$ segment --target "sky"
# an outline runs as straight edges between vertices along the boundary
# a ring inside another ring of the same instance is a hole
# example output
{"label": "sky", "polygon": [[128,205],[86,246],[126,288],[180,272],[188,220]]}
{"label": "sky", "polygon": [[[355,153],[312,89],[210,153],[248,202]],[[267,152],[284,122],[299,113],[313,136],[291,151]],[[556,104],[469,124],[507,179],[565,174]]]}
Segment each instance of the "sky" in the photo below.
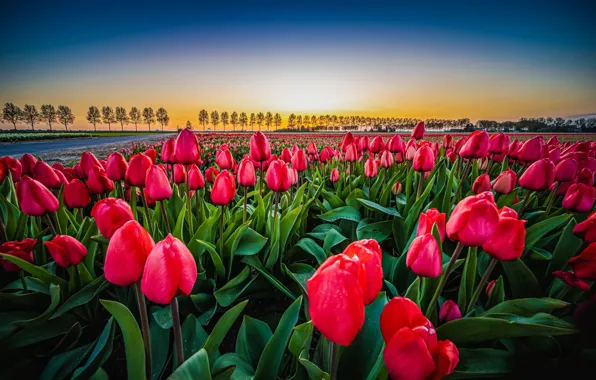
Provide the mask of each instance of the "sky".
{"label": "sky", "polygon": [[289,113],[428,118],[456,118],[516,120],[522,117],[563,116],[596,113],[596,25],[593,21],[596,5],[593,1],[510,1],[490,2],[426,1],[292,2],[166,1],[113,2],[109,1],[21,1],[3,5],[3,19],[0,28],[0,103],[45,105],[69,105],[75,114],[77,130],[91,128],[85,117],[89,106],[164,107],[170,115],[170,128],[184,125],[188,119],[196,126],[200,109],[245,112],[279,112],[286,120]]}

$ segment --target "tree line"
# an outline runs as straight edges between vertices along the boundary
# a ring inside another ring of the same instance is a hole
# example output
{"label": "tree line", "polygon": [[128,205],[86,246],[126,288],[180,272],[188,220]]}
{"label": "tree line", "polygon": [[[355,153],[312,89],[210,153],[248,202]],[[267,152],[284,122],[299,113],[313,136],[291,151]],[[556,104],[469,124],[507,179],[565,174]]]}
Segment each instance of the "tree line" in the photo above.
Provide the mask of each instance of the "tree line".
{"label": "tree line", "polygon": [[[164,127],[168,126],[170,119],[167,110],[162,107],[155,111],[150,107],[143,108],[142,112],[136,107],[132,107],[129,112],[123,107],[116,107],[115,110],[109,106],[104,106],[100,109],[95,106],[90,106],[87,112],[86,119],[93,127],[97,132],[97,124],[107,124],[110,131],[112,124],[119,123],[123,131],[124,125],[135,124],[135,130],[138,130],[138,124],[147,124],[148,129],[151,130],[151,125],[159,123],[163,132]],[[58,122],[68,131],[68,125],[74,123],[75,116],[70,107],[61,105],[56,108],[52,105],[46,104],[42,105],[39,112],[35,105],[26,104],[22,109],[18,106],[12,103],[6,103],[4,106],[0,115],[0,120],[13,124],[15,131],[18,123],[24,123],[30,126],[32,130],[35,130],[35,125],[41,123],[46,123],[51,131],[53,130],[52,125]]]}

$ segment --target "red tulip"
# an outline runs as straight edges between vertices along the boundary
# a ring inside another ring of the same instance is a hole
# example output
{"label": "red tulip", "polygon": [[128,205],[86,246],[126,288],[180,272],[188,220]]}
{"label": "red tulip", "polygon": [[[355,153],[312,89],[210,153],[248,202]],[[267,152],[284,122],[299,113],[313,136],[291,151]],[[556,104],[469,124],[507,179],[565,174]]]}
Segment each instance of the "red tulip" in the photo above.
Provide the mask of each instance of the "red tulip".
{"label": "red tulip", "polygon": [[[6,242],[0,245],[0,253],[1,253],[13,256],[33,264],[33,251],[38,239],[26,238],[21,241],[12,241]],[[14,264],[0,257],[0,264],[6,271],[11,272],[17,272],[21,271],[21,268]]]}
{"label": "red tulip", "polygon": [[148,256],[146,260],[141,283],[141,288],[146,297],[153,302],[160,304],[169,304],[176,295],[183,294],[188,296],[192,290],[197,278],[197,270],[196,263],[193,256],[186,246],[179,240],[169,234],[166,238],[155,245]]}
{"label": "red tulip", "polygon": [[560,161],[555,168],[555,181],[560,182],[565,182],[573,180],[576,176],[578,169],[578,164],[576,160],[568,158]]}
{"label": "red tulip", "polygon": [[449,340],[438,341],[434,327],[422,313],[415,303],[404,297],[395,297],[387,303],[380,317],[380,328],[386,344],[384,352],[384,360],[389,376],[393,379],[441,379],[452,373],[459,362],[459,353],[455,345]]}
{"label": "red tulip", "polygon": [[491,190],[491,185],[490,178],[488,174],[485,173],[477,177],[472,186],[472,191],[476,194]]}
{"label": "red tulip", "polygon": [[214,183],[215,179],[219,173],[219,172],[216,167],[210,166],[205,172],[205,177],[209,183]]}
{"label": "red tulip", "polygon": [[311,141],[307,144],[307,152],[310,156],[314,156],[317,155],[318,151],[318,150],[315,143]]}
{"label": "red tulip", "polygon": [[132,156],[129,161],[129,165],[126,172],[126,180],[131,186],[144,187],[145,185],[146,171],[152,166],[152,162],[150,158],[141,153],[139,153]]}
{"label": "red tulip", "polygon": [[424,138],[425,129],[425,125],[424,121],[421,121],[416,124],[411,134],[411,138],[418,140],[420,140]]}
{"label": "red tulip", "polygon": [[489,282],[486,288],[486,292],[485,290],[486,295],[490,297],[491,294],[494,287],[498,281],[499,280],[493,280]]}
{"label": "red tulip", "polygon": [[466,141],[459,152],[459,155],[463,158],[485,158],[488,154],[488,145],[489,137],[486,131],[476,131],[471,134]]}
{"label": "red tulip", "polygon": [[33,170],[37,160],[34,156],[28,153],[26,153],[21,157],[20,161],[22,168],[22,174],[25,175],[29,175],[33,174]]}
{"label": "red tulip", "polygon": [[345,160],[348,162],[353,162],[357,160],[358,159],[358,155],[356,145],[354,144],[350,144],[347,148],[345,154]]}
{"label": "red tulip", "polygon": [[190,168],[188,172],[188,180],[190,189],[193,190],[201,189],[205,187],[205,181],[203,176],[200,170],[197,166],[193,164]]}
{"label": "red tulip", "polygon": [[360,262],[364,270],[366,281],[366,285],[362,288],[364,295],[364,304],[367,305],[373,303],[377,297],[382,287],[383,281],[382,258],[382,251],[377,241],[372,239],[366,239],[351,243],[344,249],[343,254],[352,259]]}
{"label": "red tulip", "polygon": [[436,208],[432,208],[421,214],[420,213],[416,235],[417,236],[421,236],[427,234],[432,234],[432,228],[436,223],[440,236],[442,243],[445,237],[446,213],[440,213]]}
{"label": "red tulip", "polygon": [[421,172],[425,172],[430,171],[433,169],[435,161],[435,157],[431,147],[426,144],[422,144],[418,149],[414,155],[412,163],[414,170]]}
{"label": "red tulip", "polygon": [[214,204],[222,206],[227,204],[233,201],[236,194],[236,185],[235,180],[233,174],[227,171],[228,170],[224,170],[218,174],[213,185],[213,188],[211,192],[211,199]]}
{"label": "red tulip", "polygon": [[380,163],[381,167],[385,168],[386,169],[392,167],[394,162],[393,155],[389,152],[390,151],[384,150],[381,156]]}
{"label": "red tulip", "polygon": [[594,203],[595,198],[596,194],[596,190],[593,186],[580,183],[570,186],[562,202],[563,208],[573,211],[582,212],[587,212],[591,210]]}
{"label": "red tulip", "polygon": [[167,164],[171,164],[175,163],[175,152],[176,140],[173,138],[169,138],[171,139],[166,140],[162,146],[160,157],[163,162]]}
{"label": "red tulip", "polygon": [[586,292],[590,290],[590,284],[584,280],[580,278],[575,274],[571,272],[567,272],[559,270],[557,271],[553,271],[552,274],[553,276],[558,278],[565,282],[568,286],[576,288]]}
{"label": "red tulip", "polygon": [[185,183],[187,179],[186,171],[184,166],[181,164],[175,164],[173,167],[174,179],[174,183],[179,184]]}
{"label": "red tulip", "polygon": [[534,162],[541,158],[542,143],[542,139],[539,135],[528,140],[520,147],[516,158],[520,161],[528,163],[529,162]]}
{"label": "red tulip", "polygon": [[358,147],[361,152],[369,150],[368,149],[370,141],[368,136],[366,135],[365,135],[361,137],[358,142]]}
{"label": "red tulip", "polygon": [[347,134],[343,136],[341,144],[341,148],[342,152],[346,152],[348,146],[354,143],[354,137],[352,133],[350,132],[347,133]]}
{"label": "red tulip", "polygon": [[573,270],[575,275],[585,280],[596,280],[596,243],[591,243],[578,255],[570,259],[569,262]]}
{"label": "red tulip", "polygon": [[121,181],[125,179],[126,174],[128,167],[126,160],[123,155],[118,152],[112,152],[108,157],[106,165],[106,174],[109,179],[113,181]]}
{"label": "red tulip", "polygon": [[519,183],[522,188],[537,191],[548,190],[554,181],[555,169],[553,162],[549,159],[540,159],[529,166],[519,179]]}
{"label": "red tulip", "polygon": [[87,183],[89,190],[90,194],[99,194],[108,193],[114,190],[114,185],[113,181],[108,178],[104,169],[100,167],[93,167],[88,174],[88,179]]}
{"label": "red tulip", "polygon": [[410,139],[406,145],[406,158],[409,162],[413,160],[418,149],[418,144],[417,146],[416,140]]}
{"label": "red tulip", "polygon": [[54,189],[60,188],[61,182],[55,170],[51,168],[48,164],[42,161],[37,161],[33,169],[34,178],[47,188]]}
{"label": "red tulip", "polygon": [[367,281],[365,271],[359,261],[350,259],[347,255],[339,254],[330,257],[319,267],[315,273],[307,282],[307,291],[309,302],[309,309],[311,318],[314,325],[327,339],[344,346],[350,346],[364,322],[364,289]]}
{"label": "red tulip", "polygon": [[9,156],[7,156],[0,159],[0,166],[2,163],[9,172],[10,172],[13,182],[17,182],[21,179],[22,173],[22,165],[20,161],[16,159]]}
{"label": "red tulip", "polygon": [[382,137],[383,136],[376,136],[372,141],[369,146],[369,151],[374,154],[380,153],[384,148],[384,143]]}
{"label": "red tulip", "polygon": [[39,182],[25,175],[16,185],[17,198],[21,209],[24,213],[30,216],[41,216],[45,214],[54,212],[58,209],[59,203],[57,199],[52,192]]}
{"label": "red tulip", "polygon": [[590,170],[588,168],[584,168],[579,171],[579,172],[577,176],[577,182],[592,186],[593,184],[594,186],[594,173]]}
{"label": "red tulip", "polygon": [[431,233],[426,233],[426,234],[418,236],[413,240],[407,252],[406,261],[406,266],[414,272],[417,276],[435,278],[441,275],[442,269],[442,255],[437,241]]}
{"label": "red tulip", "polygon": [[440,309],[439,316],[439,320],[444,323],[463,318],[462,317],[461,311],[456,302],[450,300],[446,300],[443,304]]}
{"label": "red tulip", "polygon": [[504,261],[516,260],[520,258],[525,248],[525,240],[526,232],[524,220],[518,220],[517,212],[507,207],[503,207],[499,213],[499,220],[498,225],[494,233],[482,246],[483,250],[493,257],[499,260]]}
{"label": "red tulip", "polygon": [[221,148],[217,151],[216,156],[216,164],[223,170],[229,170],[234,168],[235,164],[235,162],[231,152],[226,148]]}
{"label": "red tulip", "polygon": [[154,200],[157,201],[165,200],[170,198],[172,194],[172,189],[166,174],[163,169],[162,169],[156,165],[152,165],[147,171],[145,183],[146,185],[146,192],[149,197]]}
{"label": "red tulip", "polygon": [[259,131],[257,131],[251,138],[249,143],[250,147],[250,156],[252,160],[259,162],[263,162],[268,160],[271,155],[271,150],[269,142],[266,136]]}
{"label": "red tulip", "polygon": [[90,214],[95,218],[99,230],[102,235],[108,239],[110,239],[118,228],[128,221],[134,219],[131,208],[128,203],[121,199],[111,198],[107,198],[101,200],[95,204]]}
{"label": "red tulip", "polygon": [[403,153],[404,149],[404,145],[401,138],[399,134],[396,134],[387,142],[386,147],[391,153]]}
{"label": "red tulip", "polygon": [[140,280],[145,266],[146,259],[153,248],[155,244],[148,232],[135,220],[130,220],[116,230],[110,240],[105,256],[104,273],[107,281],[120,286],[129,286]]}
{"label": "red tulip", "polygon": [[254,167],[250,159],[245,158],[241,162],[239,166],[237,177],[238,177],[238,184],[245,187],[252,186],[256,185],[256,175]]}
{"label": "red tulip", "polygon": [[330,178],[331,182],[335,183],[339,181],[340,177],[340,174],[338,169],[337,168],[333,168],[330,174]]}
{"label": "red tulip", "polygon": [[70,208],[83,208],[88,206],[91,202],[91,198],[87,186],[81,181],[77,179],[74,179],[64,187],[64,200],[66,205]]}
{"label": "red tulip", "polygon": [[392,187],[392,191],[393,195],[397,196],[398,195],[402,192],[402,187],[401,183],[397,181]]}
{"label": "red tulip", "polygon": [[67,268],[71,265],[77,265],[84,259],[87,254],[87,249],[83,244],[73,237],[65,235],[57,235],[50,241],[43,242],[57,265]]}
{"label": "red tulip", "polygon": [[378,173],[378,166],[376,160],[371,157],[370,156],[365,163],[364,169],[364,173],[367,178],[375,178]]}
{"label": "red tulip", "polygon": [[492,193],[488,192],[484,192],[474,196],[469,196],[458,203],[452,213],[446,225],[446,233],[451,240],[458,241],[466,246],[481,246],[489,240],[496,230],[499,222],[499,214],[496,207]]}
{"label": "red tulip", "polygon": [[291,181],[288,167],[286,163],[282,160],[274,160],[270,165],[267,171],[266,176],[266,181],[267,185],[272,191],[279,192],[284,192],[288,190],[291,185]]}
{"label": "red tulip", "polygon": [[175,162],[180,164],[187,165],[194,164],[200,157],[200,151],[198,142],[196,134],[187,128],[180,132],[176,139],[175,147],[174,152],[175,158]]}
{"label": "red tulip", "polygon": [[459,155],[460,152],[462,148],[465,144],[467,140],[467,137],[462,137],[456,141],[454,145],[454,149],[455,153]]}
{"label": "red tulip", "polygon": [[81,156],[80,163],[81,170],[85,177],[87,177],[90,170],[94,167],[102,167],[101,163],[98,160],[94,154],[90,152],[83,152]]}
{"label": "red tulip", "polygon": [[507,171],[500,173],[494,181],[493,180],[492,189],[499,194],[508,194],[512,192],[515,187],[517,179],[516,178],[516,174],[513,170],[509,169]]}
{"label": "red tulip", "polygon": [[291,163],[292,158],[292,154],[289,148],[287,148],[287,147],[283,149],[281,154],[280,157],[283,161],[287,163]]}
{"label": "red tulip", "polygon": [[573,232],[575,235],[583,239],[588,243],[596,242],[596,212],[592,212],[585,221],[579,223],[574,227]]}
{"label": "red tulip", "polygon": [[499,133],[491,136],[489,140],[488,149],[489,153],[499,155],[503,154],[508,152],[509,146],[509,137],[503,133]]}
{"label": "red tulip", "polygon": [[453,136],[449,134],[445,134],[443,137],[443,141],[442,145],[445,150],[449,149],[453,147]]}
{"label": "red tulip", "polygon": [[296,170],[298,172],[302,172],[306,170],[308,166],[308,160],[305,153],[303,149],[299,149],[293,155],[291,160],[292,168]]}

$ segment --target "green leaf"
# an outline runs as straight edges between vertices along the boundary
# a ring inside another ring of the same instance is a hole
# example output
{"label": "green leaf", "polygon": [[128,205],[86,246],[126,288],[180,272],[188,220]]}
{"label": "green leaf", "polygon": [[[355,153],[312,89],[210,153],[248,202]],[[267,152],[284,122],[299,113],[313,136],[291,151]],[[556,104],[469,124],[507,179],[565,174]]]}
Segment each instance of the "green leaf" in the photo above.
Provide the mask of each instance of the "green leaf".
{"label": "green leaf", "polygon": [[56,285],[52,284],[49,287],[50,292],[51,300],[49,307],[43,313],[36,317],[32,319],[13,322],[14,325],[18,327],[31,327],[40,325],[47,321],[51,314],[55,310],[59,303],[61,298],[60,291],[60,287]]}
{"label": "green leaf", "polygon": [[90,301],[98,295],[111,284],[105,280],[105,276],[103,275],[94,280],[86,286],[79,291],[73,295],[52,315],[51,319],[57,318],[70,310],[83,305]]}
{"label": "green leaf", "polygon": [[[508,314],[495,314],[490,317],[472,317],[451,321],[440,326],[436,329],[439,339],[449,339],[458,346],[463,346],[497,339],[536,336],[546,336],[569,335],[577,332],[573,325],[551,315],[542,313],[539,313],[531,318],[527,318]],[[495,316],[503,316],[503,318],[498,318]]]}
{"label": "green leaf", "polygon": [[247,362],[252,364],[253,367],[257,365],[259,359],[267,343],[272,338],[272,331],[266,323],[254,318],[245,315],[236,339],[236,353],[244,357]]}
{"label": "green leaf", "polygon": [[291,232],[302,210],[302,206],[298,206],[298,207],[290,211],[284,216],[281,218],[280,229],[280,248],[283,250],[285,247]]}
{"label": "green leaf", "polygon": [[458,305],[462,310],[466,310],[468,303],[471,299],[475,288],[474,287],[476,273],[477,253],[477,247],[470,247],[465,262],[462,276],[458,294]]}
{"label": "green leaf", "polygon": [[245,266],[243,270],[235,277],[228,282],[221,288],[214,292],[214,295],[219,305],[223,307],[228,307],[250,286],[257,277],[258,276],[251,276],[249,266]]}
{"label": "green leaf", "polygon": [[314,257],[319,265],[323,263],[327,257],[324,250],[313,240],[309,238],[303,238],[295,245],[297,246]]}
{"label": "green leaf", "polygon": [[312,321],[308,321],[295,327],[288,346],[289,351],[296,357],[299,357],[303,350],[309,350],[311,344],[314,327]]}
{"label": "green leaf", "polygon": [[209,355],[205,349],[201,349],[188,359],[169,376],[168,379],[176,380],[199,379],[211,380],[211,376],[209,359]]}
{"label": "green leaf", "polygon": [[324,199],[330,204],[332,208],[337,208],[345,206],[346,204],[336,195],[323,189],[321,193]]}
{"label": "green leaf", "polygon": [[363,224],[362,220],[358,227],[356,231],[358,240],[367,239],[372,239],[376,240],[380,243],[386,239],[392,234],[393,230],[393,220],[398,220],[402,218],[395,218],[392,220],[382,221],[371,223]]}
{"label": "green leaf", "polygon": [[[165,366],[168,357],[170,345],[170,330],[162,328],[154,318],[150,318],[150,335],[152,351],[152,380],[158,380]],[[202,331],[205,335],[206,340],[207,333]],[[183,334],[183,340],[185,337]],[[202,345],[203,342],[199,343]]]}
{"label": "green leaf", "polygon": [[406,232],[407,232],[406,236],[411,234],[418,220],[420,212],[424,203],[425,203],[434,185],[435,177],[433,177],[427,184],[425,190],[408,211],[405,223]]}
{"label": "green leaf", "polygon": [[393,216],[400,216],[399,212],[394,208],[390,208],[384,207],[374,202],[364,199],[360,198],[356,199],[362,204],[363,204],[365,208],[370,209],[368,210],[378,211],[385,214]]}
{"label": "green leaf", "polygon": [[297,322],[302,302],[302,297],[298,297],[284,313],[281,318],[275,332],[268,343],[265,347],[257,366],[254,378],[255,380],[276,379],[280,365],[293,330]]}
{"label": "green leaf", "polygon": [[305,368],[309,376],[309,379],[314,380],[326,380],[330,379],[330,375],[327,373],[321,370],[318,366],[307,359],[303,356],[307,356],[308,350],[304,350],[301,354],[299,359],[299,363]]}
{"label": "green leaf", "polygon": [[242,261],[242,262],[247,264],[254,268],[260,273],[271,283],[283,293],[293,300],[297,297],[280,281],[275,277],[268,272],[263,266],[259,259],[255,256],[245,256]]}
{"label": "green leaf", "polygon": [[58,380],[66,378],[78,365],[84,358],[87,352],[90,348],[92,344],[88,344],[76,348],[70,351],[65,352],[52,357],[46,366],[40,378],[42,380],[50,380],[54,379]]}
{"label": "green leaf", "polygon": [[359,211],[355,208],[350,206],[346,206],[344,207],[337,208],[323,214],[318,217],[321,219],[329,222],[333,222],[339,220],[348,220],[354,222],[359,222],[361,218]]}
{"label": "green leaf", "polygon": [[[207,333],[194,315],[190,313],[182,324],[181,328],[182,332],[183,352],[185,358],[189,358],[201,349],[205,343],[208,337]],[[173,358],[176,358],[176,353],[174,350],[173,354]],[[166,342],[169,346],[169,338]]]}
{"label": "green leaf", "polygon": [[501,303],[484,312],[481,316],[489,316],[493,314],[499,314],[506,313],[529,317],[537,313],[550,313],[555,309],[560,309],[569,306],[569,303],[557,299],[549,298],[526,298],[524,299],[519,299],[509,300]]}
{"label": "green leaf", "polygon": [[459,348],[459,362],[453,373],[449,378],[452,379],[476,379],[486,377],[503,377],[513,371],[516,359],[514,353],[508,351],[489,348],[468,349],[464,348]]}
{"label": "green leaf", "polygon": [[214,357],[215,354],[226,335],[233,324],[242,312],[249,301],[246,300],[233,307],[223,314],[214,327],[206,342],[204,343],[203,348],[210,357]]}
{"label": "green leaf", "polygon": [[420,277],[416,277],[416,278],[410,285],[407,290],[405,294],[405,297],[411,300],[417,304],[419,303],[420,284],[421,282]]}
{"label": "green leaf", "polygon": [[76,369],[71,380],[80,379],[86,379],[90,377],[102,366],[112,353],[115,328],[113,321],[113,318],[110,318],[107,323],[101,335],[96,340],[94,343],[93,349],[84,365]]}
{"label": "green leaf", "polygon": [[99,300],[107,311],[114,316],[122,332],[125,346],[127,369],[127,374],[129,379],[146,379],[145,351],[144,345],[140,329],[130,310],[124,305],[115,301],[105,300]]}
{"label": "green leaf", "polygon": [[548,219],[537,223],[526,229],[525,247],[525,251],[529,250],[543,237],[550,232],[554,230],[564,223],[568,221],[570,217],[568,214],[552,217]]}
{"label": "green leaf", "polygon": [[490,308],[499,304],[503,302],[505,297],[504,284],[504,279],[500,275],[493,287],[487,301],[486,308]]}
{"label": "green leaf", "polygon": [[56,284],[61,286],[65,286],[68,284],[67,281],[61,278],[50,273],[45,269],[39,266],[34,265],[15,256],[0,253],[0,257],[16,265],[20,268],[43,281],[48,284]]}
{"label": "green leaf", "polygon": [[253,228],[248,227],[244,232],[241,237],[237,245],[234,255],[239,255],[244,256],[257,254],[265,245],[268,239],[252,229]]}
{"label": "green leaf", "polygon": [[[214,265],[216,273],[219,277],[225,277],[225,268],[221,258],[217,252],[214,245],[208,242],[201,240],[196,239],[196,241],[200,247],[204,248],[208,252],[212,262]],[[200,255],[199,258],[200,260]]]}
{"label": "green leaf", "polygon": [[186,210],[186,206],[182,206],[182,208],[179,213],[178,216],[172,235],[182,241],[184,241],[183,236],[183,227],[185,219],[185,217],[187,214]]}
{"label": "green leaf", "polygon": [[554,250],[552,253],[552,258],[546,271],[546,275],[547,279],[550,279],[552,272],[563,268],[570,258],[574,256],[582,244],[582,240],[577,237],[573,234],[573,229],[577,223],[574,219],[571,219],[563,230]]}
{"label": "green leaf", "polygon": [[334,229],[330,229],[324,240],[323,246],[323,250],[328,253],[330,249],[346,240],[347,240],[347,238],[335,230]]}
{"label": "green leaf", "polygon": [[0,347],[0,351],[11,350],[9,349],[24,347],[44,341],[65,334],[76,325],[80,327],[73,316],[67,315],[54,320],[49,320],[40,326],[34,326],[20,330],[4,341]]}
{"label": "green leaf", "polygon": [[541,295],[541,289],[536,278],[532,272],[521,259],[513,261],[500,261],[503,267],[506,275],[514,298],[529,298],[536,297]]}

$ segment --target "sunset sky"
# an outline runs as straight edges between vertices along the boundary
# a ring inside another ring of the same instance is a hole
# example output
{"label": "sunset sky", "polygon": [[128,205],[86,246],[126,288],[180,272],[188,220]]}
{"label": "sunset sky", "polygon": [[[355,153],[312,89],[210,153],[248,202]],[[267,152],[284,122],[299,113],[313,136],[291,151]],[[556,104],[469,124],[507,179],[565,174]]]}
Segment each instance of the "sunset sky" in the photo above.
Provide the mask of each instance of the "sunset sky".
{"label": "sunset sky", "polygon": [[461,2],[342,2],[332,6],[319,2],[259,2],[254,6],[244,2],[186,2],[172,1],[130,3],[103,1],[48,2],[14,1],[2,7],[0,55],[0,103],[69,105],[76,115],[75,128],[89,129],[85,116],[88,106],[165,107],[171,116],[170,129],[189,121],[198,126],[197,115],[200,109],[245,112],[279,112],[286,120],[288,113],[410,117],[425,118],[517,119],[521,117],[566,116],[596,112],[596,8],[593,1],[560,1],[550,6],[546,1],[524,2]]}

